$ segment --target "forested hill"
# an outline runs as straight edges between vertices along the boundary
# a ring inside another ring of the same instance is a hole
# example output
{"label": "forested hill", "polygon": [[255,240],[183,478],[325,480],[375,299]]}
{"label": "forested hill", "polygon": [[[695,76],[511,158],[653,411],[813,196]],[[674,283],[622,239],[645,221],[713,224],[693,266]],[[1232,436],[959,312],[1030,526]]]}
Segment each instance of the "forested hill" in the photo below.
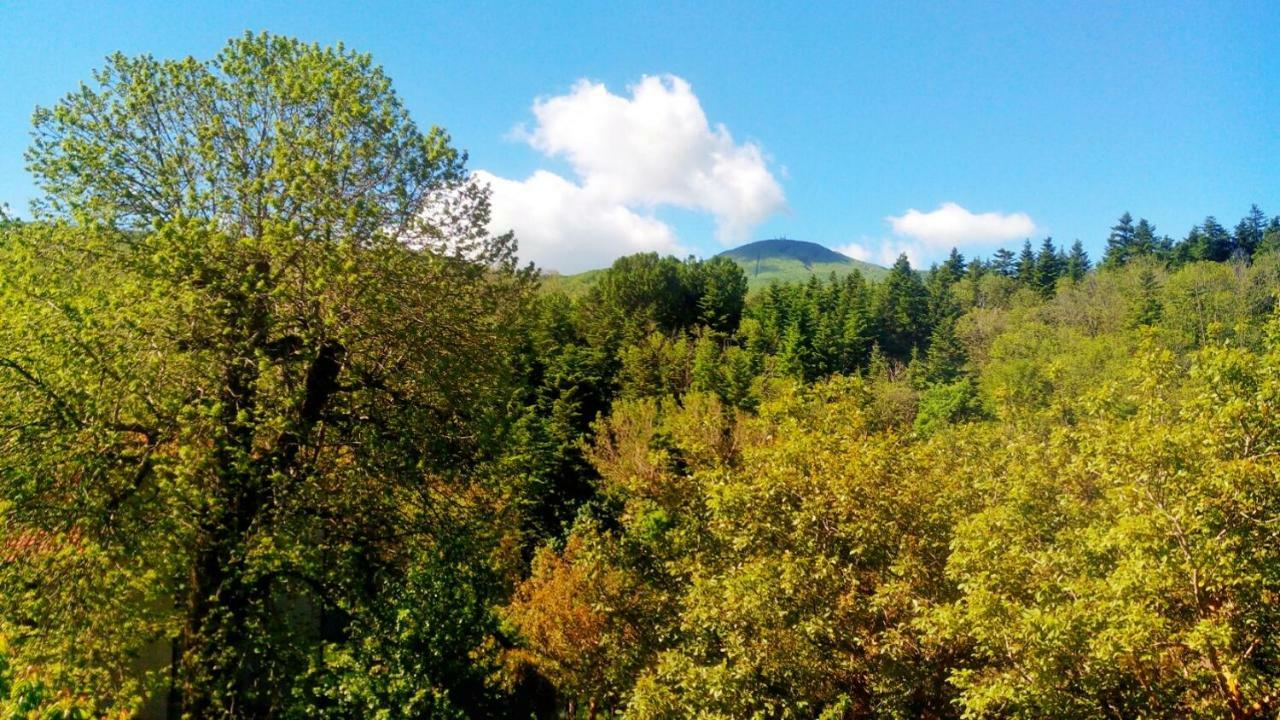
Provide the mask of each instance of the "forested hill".
{"label": "forested hill", "polygon": [[732,259],[744,268],[751,289],[767,286],[775,281],[785,282],[802,281],[813,275],[824,277],[833,272],[843,275],[854,269],[859,270],[867,279],[876,280],[883,278],[888,272],[883,267],[850,258],[816,243],[782,238],[753,242],[724,252],[719,255]]}
{"label": "forested hill", "polygon": [[[817,243],[783,238],[776,238],[752,242],[720,253],[716,257],[726,257],[737,263],[747,275],[749,291],[762,289],[775,282],[802,282],[813,276],[824,280],[832,273],[843,276],[856,269],[868,280],[881,280],[889,273],[886,268],[848,257]],[[561,291],[575,298],[587,292],[601,277],[602,270],[591,270],[573,275],[548,274],[543,279],[543,289]]]}

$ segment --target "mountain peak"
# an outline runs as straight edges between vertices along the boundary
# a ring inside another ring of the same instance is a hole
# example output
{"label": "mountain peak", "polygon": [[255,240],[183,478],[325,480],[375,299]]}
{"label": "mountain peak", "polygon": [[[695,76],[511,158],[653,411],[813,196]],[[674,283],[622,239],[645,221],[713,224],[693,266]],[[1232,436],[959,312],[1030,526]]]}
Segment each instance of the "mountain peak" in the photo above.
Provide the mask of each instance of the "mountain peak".
{"label": "mountain peak", "polygon": [[841,277],[856,269],[869,280],[879,280],[887,274],[888,270],[876,265],[851,258],[817,243],[786,238],[773,238],[749,243],[718,254],[733,260],[745,271],[751,288],[765,287],[775,281],[784,282],[802,282],[814,275],[824,277],[834,273]]}
{"label": "mountain peak", "polygon": [[815,264],[852,264],[857,261],[817,243],[785,238],[776,238],[752,242],[718,254],[745,263],[771,259],[784,259],[798,261],[808,268]]}

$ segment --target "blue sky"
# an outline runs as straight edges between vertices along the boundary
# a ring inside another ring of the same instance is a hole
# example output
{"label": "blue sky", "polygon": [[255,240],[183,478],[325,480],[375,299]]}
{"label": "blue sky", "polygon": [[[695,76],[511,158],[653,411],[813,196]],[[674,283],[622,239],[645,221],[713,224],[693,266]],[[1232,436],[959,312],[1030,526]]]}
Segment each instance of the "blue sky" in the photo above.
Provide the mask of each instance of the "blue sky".
{"label": "blue sky", "polygon": [[0,8],[0,198],[21,212],[36,191],[22,164],[32,109],[72,90],[110,51],[210,58],[229,36],[263,29],[369,52],[385,67],[418,123],[446,126],[483,178],[495,183],[495,218],[517,228],[529,255],[548,266],[577,271],[637,248],[710,254],[738,241],[783,235],[854,251],[876,261],[905,249],[920,263],[935,259],[954,243],[971,254],[1049,234],[1064,243],[1080,238],[1096,258],[1114,218],[1128,209],[1176,238],[1209,213],[1231,227],[1255,201],[1270,215],[1280,211],[1280,3],[1269,0],[1240,3],[843,3],[824,6],[777,3],[325,3],[219,2],[188,8],[169,2],[18,2]]}

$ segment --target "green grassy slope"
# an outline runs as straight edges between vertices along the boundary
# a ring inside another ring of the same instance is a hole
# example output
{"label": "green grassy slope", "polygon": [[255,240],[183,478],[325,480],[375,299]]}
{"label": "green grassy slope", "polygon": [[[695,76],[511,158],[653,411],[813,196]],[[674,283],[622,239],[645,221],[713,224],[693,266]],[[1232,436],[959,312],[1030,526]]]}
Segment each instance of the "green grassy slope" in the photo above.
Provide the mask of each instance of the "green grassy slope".
{"label": "green grassy slope", "polygon": [[564,275],[554,272],[545,273],[540,280],[542,292],[562,292],[572,298],[577,298],[585,295],[603,273],[604,269],[595,269],[572,275]]}
{"label": "green grassy slope", "polygon": [[752,290],[767,286],[775,281],[784,282],[806,281],[812,274],[824,279],[832,273],[842,276],[857,268],[867,280],[880,280],[889,272],[885,268],[844,256],[815,243],[784,239],[774,239],[755,242],[720,253],[741,265],[748,276],[749,286]]}

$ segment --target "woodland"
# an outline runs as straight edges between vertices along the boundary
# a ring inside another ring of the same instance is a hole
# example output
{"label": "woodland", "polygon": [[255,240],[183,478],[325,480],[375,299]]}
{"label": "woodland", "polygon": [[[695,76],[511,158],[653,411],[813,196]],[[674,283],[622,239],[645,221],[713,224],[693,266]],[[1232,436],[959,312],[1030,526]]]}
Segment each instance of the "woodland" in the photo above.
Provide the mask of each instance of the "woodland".
{"label": "woodland", "polygon": [[519,263],[517,236],[490,233],[488,195],[445,130],[417,125],[370,56],[268,34],[245,34],[209,60],[114,56],[84,85],[35,115],[27,164],[44,195],[31,219],[0,215],[0,716],[7,718],[971,718],[1275,718],[1280,707],[1280,221],[1253,205],[1233,227],[1210,217],[1175,238],[1126,213],[1107,231],[1103,258],[1046,237],[1011,250],[914,269],[904,255],[877,281],[854,271],[749,290],[745,270],[730,258],[622,257],[573,296],[543,284],[540,269]]}

